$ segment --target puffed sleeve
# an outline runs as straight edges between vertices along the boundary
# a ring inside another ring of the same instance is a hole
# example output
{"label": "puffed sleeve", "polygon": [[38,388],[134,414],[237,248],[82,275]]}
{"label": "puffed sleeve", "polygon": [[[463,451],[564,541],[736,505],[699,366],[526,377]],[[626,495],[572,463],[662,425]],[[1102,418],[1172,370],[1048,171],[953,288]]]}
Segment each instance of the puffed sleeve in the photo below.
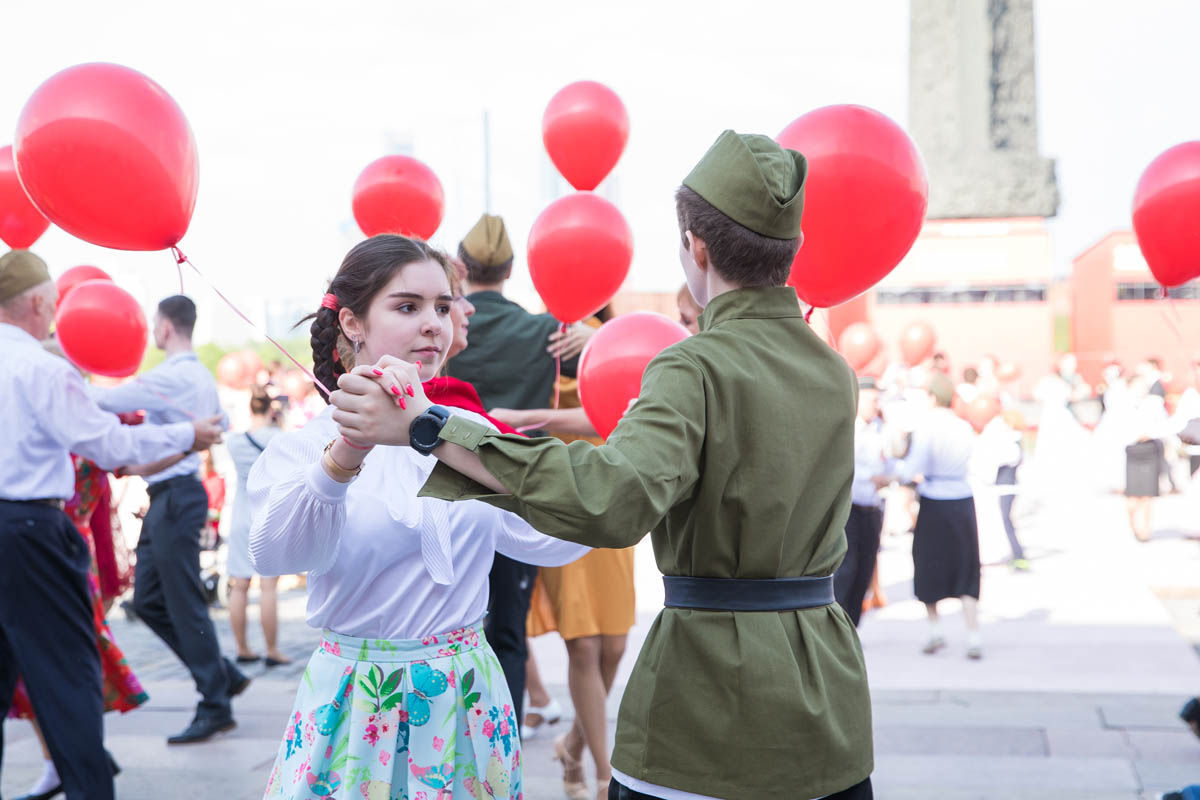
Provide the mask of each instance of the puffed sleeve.
{"label": "puffed sleeve", "polygon": [[571,563],[589,552],[591,548],[542,534],[534,529],[517,514],[490,508],[486,509],[497,517],[495,549],[502,554],[522,562],[544,567],[556,567]]}
{"label": "puffed sleeve", "polygon": [[335,561],[342,531],[346,518],[346,494],[349,484],[336,481],[329,477],[320,463],[323,448],[319,431],[306,429],[274,437],[252,469],[247,483],[251,506],[252,523],[249,541],[250,559],[259,574],[273,576],[305,572],[316,573],[329,569]]}

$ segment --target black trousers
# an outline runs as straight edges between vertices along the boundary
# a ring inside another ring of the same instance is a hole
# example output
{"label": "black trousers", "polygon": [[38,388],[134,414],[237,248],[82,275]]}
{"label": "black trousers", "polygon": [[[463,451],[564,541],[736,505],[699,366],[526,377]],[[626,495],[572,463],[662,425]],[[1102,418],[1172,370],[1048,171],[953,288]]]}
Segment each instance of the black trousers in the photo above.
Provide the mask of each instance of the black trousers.
{"label": "black trousers", "polygon": [[87,578],[91,560],[85,541],[63,511],[37,504],[0,501],[0,761],[3,755],[3,721],[9,711],[17,679],[22,677],[68,800],[111,800],[114,796],[113,780],[103,744],[103,698],[100,661]]}
{"label": "black trousers", "polygon": [[496,553],[489,579],[490,607],[485,626],[485,634],[501,665],[512,697],[516,718],[520,722],[523,718],[523,699],[525,688],[527,650],[526,637],[526,622],[538,568]]}
{"label": "black trousers", "polygon": [[[873,800],[873,792],[871,783],[869,778],[845,790],[827,796],[822,800]],[[662,800],[654,796],[632,790],[614,780],[610,782],[608,796],[609,800]]]}
{"label": "black trousers", "polygon": [[207,518],[208,500],[202,482],[195,476],[181,476],[149,486],[150,505],[144,520],[137,548],[133,606],[137,614],[179,658],[189,670],[202,697],[197,714],[208,716],[224,716],[230,713],[229,685],[243,677],[233,664],[221,656],[216,631],[209,615],[206,597],[200,575],[200,537]]}
{"label": "black trousers", "polygon": [[859,624],[864,599],[874,574],[881,537],[883,521],[883,510],[876,507],[852,504],[845,530],[847,542],[847,551],[843,561],[834,575],[834,586],[835,598],[850,617],[856,628]]}

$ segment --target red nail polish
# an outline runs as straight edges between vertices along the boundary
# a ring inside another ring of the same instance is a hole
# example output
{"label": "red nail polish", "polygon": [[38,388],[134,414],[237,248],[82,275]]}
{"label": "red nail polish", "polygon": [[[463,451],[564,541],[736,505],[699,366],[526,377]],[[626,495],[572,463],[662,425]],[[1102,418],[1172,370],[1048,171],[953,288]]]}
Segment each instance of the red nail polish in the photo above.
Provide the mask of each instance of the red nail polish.
{"label": "red nail polish", "polygon": [[378,376],[382,376],[383,374],[384,373],[380,370],[374,367],[373,372]]}
{"label": "red nail polish", "polygon": [[406,402],[402,396],[397,399],[402,410],[406,410]]}
{"label": "red nail polish", "polygon": [[418,360],[418,361],[415,362],[416,367],[420,370],[422,366],[422,362]]}
{"label": "red nail polish", "polygon": [[395,385],[391,385],[393,386],[390,386],[390,390],[394,395],[399,396],[401,394],[399,389]]}
{"label": "red nail polish", "polygon": [[412,385],[410,384],[406,386],[406,393],[411,397],[415,397],[415,392]]}

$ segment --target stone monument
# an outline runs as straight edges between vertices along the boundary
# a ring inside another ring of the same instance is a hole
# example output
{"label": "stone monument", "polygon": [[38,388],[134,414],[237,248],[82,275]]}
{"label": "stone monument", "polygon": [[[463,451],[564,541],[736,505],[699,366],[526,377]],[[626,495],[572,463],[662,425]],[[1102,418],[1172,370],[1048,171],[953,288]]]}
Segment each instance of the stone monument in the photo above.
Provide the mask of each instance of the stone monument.
{"label": "stone monument", "polygon": [[909,128],[924,158],[930,182],[929,219],[970,218],[1045,217],[1055,215],[1059,203],[1054,161],[1040,156],[1037,149],[1037,124],[1033,0],[911,0]]}

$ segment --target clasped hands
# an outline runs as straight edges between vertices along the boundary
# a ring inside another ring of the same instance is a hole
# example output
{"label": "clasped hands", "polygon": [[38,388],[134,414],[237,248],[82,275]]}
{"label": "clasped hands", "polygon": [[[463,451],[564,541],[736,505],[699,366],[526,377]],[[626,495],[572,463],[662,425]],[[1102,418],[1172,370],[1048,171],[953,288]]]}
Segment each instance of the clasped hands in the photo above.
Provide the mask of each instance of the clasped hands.
{"label": "clasped hands", "polygon": [[337,379],[338,389],[330,394],[330,401],[334,408],[332,415],[341,435],[347,439],[350,445],[362,448],[374,445],[408,445],[412,421],[434,404],[424,394],[420,374],[420,364],[407,362],[391,356],[385,356],[373,365],[360,365]]}

